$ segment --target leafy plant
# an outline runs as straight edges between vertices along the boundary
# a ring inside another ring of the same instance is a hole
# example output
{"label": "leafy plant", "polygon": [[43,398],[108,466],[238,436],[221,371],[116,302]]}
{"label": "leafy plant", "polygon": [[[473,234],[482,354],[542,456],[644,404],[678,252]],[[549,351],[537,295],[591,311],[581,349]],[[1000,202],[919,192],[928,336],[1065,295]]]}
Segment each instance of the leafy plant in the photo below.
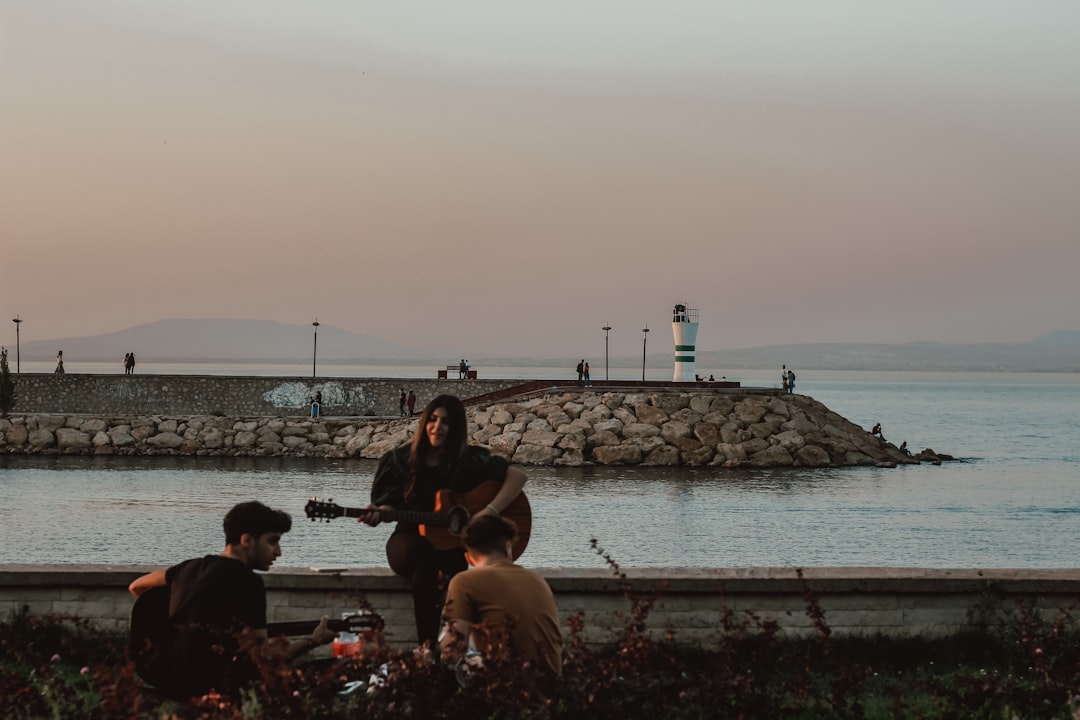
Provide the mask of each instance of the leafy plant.
{"label": "leafy plant", "polygon": [[318,659],[296,666],[280,661],[260,661],[260,678],[253,686],[231,694],[213,693],[181,702],[167,699],[141,684],[125,654],[126,638],[68,616],[32,616],[23,611],[0,623],[0,718],[67,718],[148,720],[158,718],[214,720],[352,718],[364,720],[477,718],[694,720],[736,718],[1033,718],[1080,720],[1080,634],[1074,606],[1044,615],[1029,602],[995,607],[993,623],[977,632],[938,638],[837,635],[831,631],[816,594],[804,579],[803,594],[812,635],[787,638],[772,620],[725,607],[720,624],[704,647],[681,645],[670,627],[650,631],[649,616],[666,587],[637,591],[617,563],[594,542],[593,547],[612,570],[629,605],[613,629],[611,644],[600,649],[586,642],[586,620],[580,613],[570,618],[562,682],[539,693],[530,669],[502,647],[486,657],[483,667],[464,677],[422,650],[387,648],[378,628],[366,637],[368,653],[336,659]]}

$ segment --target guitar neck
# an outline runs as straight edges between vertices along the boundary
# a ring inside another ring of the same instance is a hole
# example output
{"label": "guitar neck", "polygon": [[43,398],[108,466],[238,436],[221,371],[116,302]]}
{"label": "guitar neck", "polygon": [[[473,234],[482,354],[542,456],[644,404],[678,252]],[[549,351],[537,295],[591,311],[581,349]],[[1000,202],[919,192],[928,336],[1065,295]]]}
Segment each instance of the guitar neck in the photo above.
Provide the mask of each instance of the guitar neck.
{"label": "guitar neck", "polygon": [[[378,509],[380,521],[385,522],[403,522],[408,524],[423,525],[434,527],[449,527],[449,518],[447,513],[424,511],[388,509]],[[344,517],[358,517],[369,511],[363,508],[344,507]]]}
{"label": "guitar neck", "polygon": [[[306,620],[304,621],[296,621],[272,623],[267,624],[267,631],[269,636],[292,636],[307,635],[313,632],[317,626],[319,621]],[[357,632],[361,630],[375,628],[377,624],[375,618],[366,619],[360,617],[347,620],[341,619],[329,619],[327,623],[328,627],[331,631],[338,632],[346,631]]]}

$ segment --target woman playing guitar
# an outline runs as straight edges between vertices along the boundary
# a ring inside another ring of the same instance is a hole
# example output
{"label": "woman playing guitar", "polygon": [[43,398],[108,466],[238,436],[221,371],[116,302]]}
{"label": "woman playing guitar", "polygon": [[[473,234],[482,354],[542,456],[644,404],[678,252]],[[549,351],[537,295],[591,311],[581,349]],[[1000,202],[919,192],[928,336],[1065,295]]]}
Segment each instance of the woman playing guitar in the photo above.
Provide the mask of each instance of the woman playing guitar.
{"label": "woman playing guitar", "polygon": [[[499,514],[519,496],[527,480],[523,471],[484,448],[468,445],[466,411],[460,399],[451,395],[440,395],[431,401],[422,412],[416,432],[410,444],[384,454],[380,459],[371,490],[371,502],[358,520],[373,527],[381,522],[380,510],[432,512],[435,508],[436,492],[449,489],[456,494],[466,494],[484,483],[493,481],[502,485],[486,507],[476,509],[471,515]],[[463,547],[438,550],[422,535],[420,526],[400,521],[385,545],[390,569],[409,580],[413,599],[418,642],[436,648],[446,587],[451,577],[467,567]]]}

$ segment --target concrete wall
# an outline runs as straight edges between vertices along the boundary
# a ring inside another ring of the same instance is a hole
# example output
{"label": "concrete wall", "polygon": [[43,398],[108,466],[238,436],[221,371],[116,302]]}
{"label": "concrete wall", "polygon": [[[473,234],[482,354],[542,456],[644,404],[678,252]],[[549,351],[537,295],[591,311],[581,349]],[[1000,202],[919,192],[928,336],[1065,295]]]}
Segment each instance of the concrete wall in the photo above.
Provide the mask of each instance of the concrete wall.
{"label": "concrete wall", "polygon": [[449,393],[464,397],[473,397],[520,384],[521,380],[437,380],[378,378],[311,378],[244,376],[51,374],[29,374],[12,375],[15,384],[16,402],[10,413],[58,413],[92,415],[221,415],[251,417],[309,415],[309,398],[319,391],[323,398],[323,414],[329,416],[398,415],[399,389],[416,391],[418,412],[435,395]]}
{"label": "concrete wall", "polygon": [[[838,634],[943,635],[970,628],[987,609],[1010,610],[1025,601],[1051,615],[1080,601],[1080,570],[942,570],[874,568],[811,568],[804,571],[805,582],[818,596],[830,627]],[[649,617],[649,629],[660,635],[670,626],[679,642],[706,645],[720,636],[720,619],[726,607],[776,621],[786,634],[801,635],[814,632],[805,611],[804,586],[792,568],[743,568],[739,569],[667,569],[626,571],[634,590],[648,594],[665,584]],[[388,641],[402,647],[415,643],[411,599],[402,580],[381,567],[326,574],[303,569],[275,569],[266,575],[270,622],[315,619],[324,614],[334,617],[367,601],[385,620]],[[91,620],[105,628],[126,629],[132,600],[125,589],[133,578],[157,567],[80,565],[0,565],[0,618],[25,608],[32,614],[67,613]],[[617,580],[609,572],[583,569],[540,569],[555,592],[564,620],[579,611],[584,615],[587,641],[597,646],[610,642],[621,625],[619,613],[630,608]]]}

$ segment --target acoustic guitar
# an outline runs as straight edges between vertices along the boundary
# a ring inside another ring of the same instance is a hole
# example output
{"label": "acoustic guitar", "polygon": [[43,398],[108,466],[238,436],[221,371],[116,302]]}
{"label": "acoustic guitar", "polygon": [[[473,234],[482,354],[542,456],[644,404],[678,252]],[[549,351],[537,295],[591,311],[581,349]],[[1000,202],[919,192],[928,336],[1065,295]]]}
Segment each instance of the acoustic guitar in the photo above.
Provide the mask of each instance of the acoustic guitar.
{"label": "acoustic guitar", "polygon": [[[168,686],[172,670],[169,663],[169,647],[174,631],[168,620],[169,592],[166,585],[149,588],[136,599],[131,611],[129,645],[129,656],[134,662],[137,674],[147,683],[160,688]],[[335,632],[348,632],[359,634],[367,630],[381,629],[382,619],[371,611],[360,611],[342,619],[328,619],[328,628]],[[267,624],[267,634],[272,637],[308,635],[314,631],[320,620],[304,620],[299,621],[272,623]]]}
{"label": "acoustic guitar", "polygon": [[[458,494],[448,490],[441,490],[436,493],[435,510],[431,512],[408,510],[382,509],[378,510],[381,522],[404,522],[418,525],[421,533],[438,551],[463,546],[463,533],[472,515],[482,510],[494,499],[501,487],[501,483],[490,481],[481,484],[467,493]],[[517,536],[512,545],[512,557],[516,560],[526,548],[531,534],[531,507],[525,494],[521,493],[505,508],[500,512],[500,516],[513,522],[517,528]],[[315,497],[304,506],[307,517],[313,520],[323,519],[327,521],[340,517],[358,517],[369,511],[365,508],[343,507],[331,501],[323,501]]]}

